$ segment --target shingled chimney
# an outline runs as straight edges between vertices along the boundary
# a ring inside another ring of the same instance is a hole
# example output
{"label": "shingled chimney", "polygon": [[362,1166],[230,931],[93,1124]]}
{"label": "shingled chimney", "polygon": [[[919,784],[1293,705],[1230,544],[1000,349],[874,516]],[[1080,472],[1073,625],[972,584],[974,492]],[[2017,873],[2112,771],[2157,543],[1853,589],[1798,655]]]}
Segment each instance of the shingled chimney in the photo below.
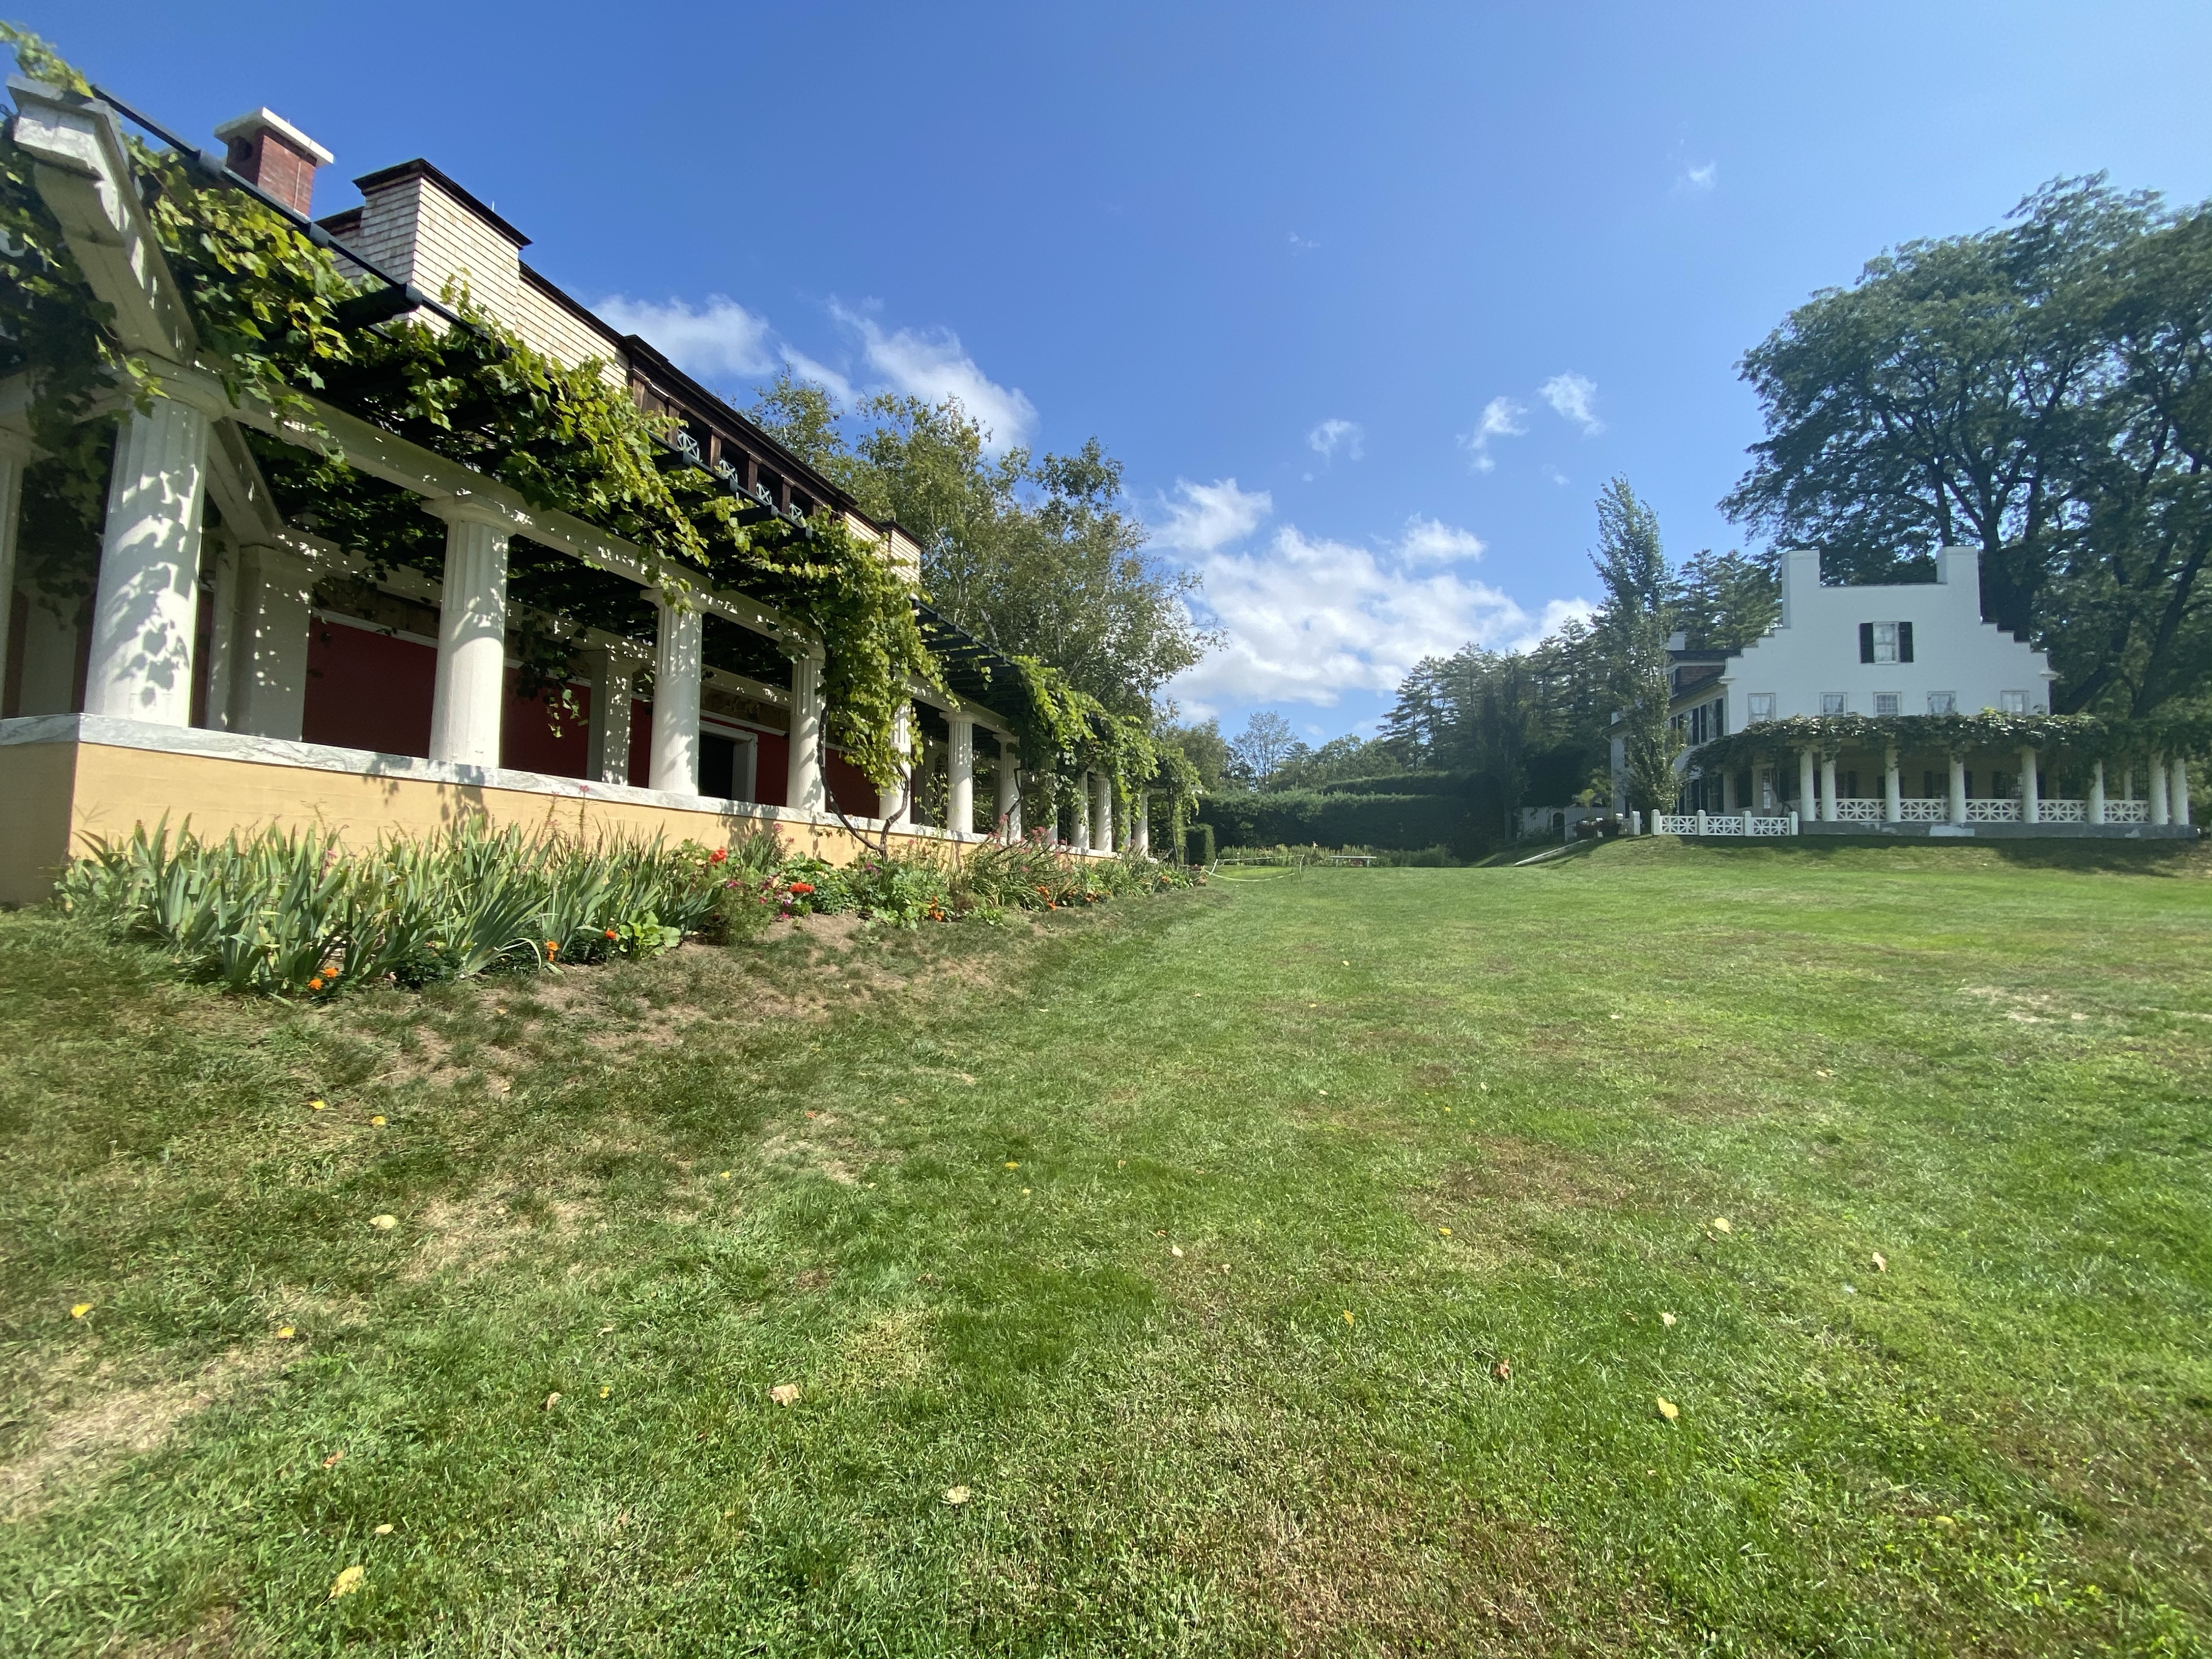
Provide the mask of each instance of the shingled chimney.
{"label": "shingled chimney", "polygon": [[301,216],[310,214],[316,169],[333,161],[332,154],[264,106],[216,126],[214,136],[228,143],[227,166]]}

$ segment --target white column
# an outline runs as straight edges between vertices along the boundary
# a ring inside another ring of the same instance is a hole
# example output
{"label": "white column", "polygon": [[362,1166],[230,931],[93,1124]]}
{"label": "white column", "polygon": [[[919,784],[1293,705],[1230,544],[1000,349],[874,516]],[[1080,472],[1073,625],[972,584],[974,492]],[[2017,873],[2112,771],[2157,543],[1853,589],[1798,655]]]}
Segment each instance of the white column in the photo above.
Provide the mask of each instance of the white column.
{"label": "white column", "polygon": [[1140,787],[1135,797],[1132,833],[1132,846],[1139,857],[1149,857],[1149,795]]}
{"label": "white column", "polygon": [[994,830],[1011,838],[1018,838],[1022,834],[1019,785],[1019,754],[1018,745],[1003,736],[1000,740],[1000,758],[995,779]]}
{"label": "white column", "polygon": [[1799,751],[1799,786],[1797,811],[1802,819],[1817,816],[1816,782],[1816,763],[1814,751],[1809,748]]}
{"label": "white column", "polygon": [[[286,549],[257,545],[240,548],[227,563],[235,591],[234,604],[222,606],[232,623],[224,653],[228,659],[227,690],[221,700],[229,730],[251,735],[299,741],[302,735],[308,652],[312,626],[313,576],[304,559]],[[219,698],[210,681],[210,714]]]}
{"label": "white column", "polygon": [[1732,767],[1724,770],[1721,775],[1722,811],[1732,815],[1738,811],[1741,804],[1736,800],[1735,774]]}
{"label": "white column", "polygon": [[1967,819],[1966,785],[1966,770],[1963,757],[1954,755],[1949,761],[1948,794],[1948,820],[1954,824],[1964,824]]}
{"label": "white column", "polygon": [[2149,822],[2154,825],[2165,825],[2170,823],[2170,804],[2166,769],[2164,756],[2154,755],[2151,757],[2149,768]]}
{"label": "white column", "polygon": [[819,651],[793,659],[787,805],[791,809],[818,813],[827,811],[827,799],[821,759],[821,743],[824,713],[822,687],[824,659]]}
{"label": "white column", "polygon": [[21,516],[21,498],[24,474],[32,455],[28,441],[11,431],[0,429],[0,686],[7,682]]}
{"label": "white column", "polygon": [[1899,751],[1893,744],[1885,749],[1884,802],[1886,821],[1893,823],[1901,821],[1901,787]]}
{"label": "white column", "polygon": [[625,786],[629,782],[633,701],[633,665],[627,657],[607,648],[589,653],[590,702],[586,767],[590,781]]}
{"label": "white column", "polygon": [[658,791],[693,796],[698,793],[699,713],[702,671],[702,617],[699,611],[656,600],[655,678],[652,711],[649,787]]}
{"label": "white column", "polygon": [[2021,823],[2029,824],[2039,823],[2039,783],[2037,751],[2033,747],[2023,745],[2020,758],[2021,788]]}
{"label": "white column", "polygon": [[431,759],[488,768],[498,766],[505,696],[504,676],[508,538],[505,523],[494,512],[453,501],[426,502],[425,509],[447,524],[430,741]]}
{"label": "white column", "polygon": [[1113,778],[1107,773],[1093,773],[1094,803],[1091,817],[1091,851],[1111,854],[1115,851],[1115,841]]}
{"label": "white column", "polygon": [[1826,823],[1838,820],[1837,793],[1837,769],[1834,755],[1824,754],[1821,757],[1820,766],[1820,799],[1819,811],[1820,818]]}
{"label": "white column", "polygon": [[2177,757],[2169,763],[2169,817],[2173,823],[2186,826],[2192,823],[2186,763],[2185,757]]}
{"label": "white column", "polygon": [[912,790],[914,738],[911,704],[902,703],[895,714],[892,738],[893,747],[899,757],[899,771],[890,787],[879,790],[878,817],[890,827],[902,830],[912,825]]}
{"label": "white column", "polygon": [[2106,791],[2105,763],[2100,758],[2094,763],[2087,810],[2089,823],[2101,825],[2107,822]]}
{"label": "white column", "polygon": [[189,726],[208,432],[207,418],[196,409],[169,398],[155,397],[149,413],[131,411],[122,419],[116,441],[93,617],[84,712],[178,726]]}
{"label": "white column", "polygon": [[1066,845],[1079,851],[1090,845],[1089,821],[1091,793],[1089,773],[1079,774],[1072,812],[1073,833]]}
{"label": "white column", "polygon": [[946,714],[949,736],[947,749],[948,786],[947,828],[963,836],[974,834],[974,716],[953,711]]}

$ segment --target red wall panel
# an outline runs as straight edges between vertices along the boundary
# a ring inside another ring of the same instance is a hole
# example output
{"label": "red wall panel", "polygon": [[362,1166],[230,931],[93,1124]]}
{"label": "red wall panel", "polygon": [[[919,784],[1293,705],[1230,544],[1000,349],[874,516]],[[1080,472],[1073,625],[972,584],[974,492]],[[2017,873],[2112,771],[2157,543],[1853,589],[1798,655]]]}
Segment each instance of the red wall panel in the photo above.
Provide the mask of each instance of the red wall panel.
{"label": "red wall panel", "polygon": [[308,742],[394,755],[428,757],[435,668],[434,648],[376,631],[318,619],[311,629],[302,734]]}

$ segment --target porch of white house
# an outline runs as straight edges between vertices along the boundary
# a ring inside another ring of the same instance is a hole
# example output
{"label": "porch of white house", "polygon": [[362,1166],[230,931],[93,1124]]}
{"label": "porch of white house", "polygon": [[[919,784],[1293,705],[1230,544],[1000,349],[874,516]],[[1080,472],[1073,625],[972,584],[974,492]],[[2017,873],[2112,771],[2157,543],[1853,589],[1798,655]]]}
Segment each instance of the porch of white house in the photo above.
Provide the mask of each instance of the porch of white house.
{"label": "porch of white house", "polygon": [[1800,750],[1794,765],[1766,765],[1700,773],[1694,759],[1676,812],[1655,816],[1654,831],[1681,835],[1735,836],[1869,834],[1916,836],[2063,836],[2178,838],[2193,836],[2188,767],[2183,757],[2155,756],[2137,765],[2088,762],[2053,775],[2037,750],[1928,756],[1845,749],[1831,755]]}

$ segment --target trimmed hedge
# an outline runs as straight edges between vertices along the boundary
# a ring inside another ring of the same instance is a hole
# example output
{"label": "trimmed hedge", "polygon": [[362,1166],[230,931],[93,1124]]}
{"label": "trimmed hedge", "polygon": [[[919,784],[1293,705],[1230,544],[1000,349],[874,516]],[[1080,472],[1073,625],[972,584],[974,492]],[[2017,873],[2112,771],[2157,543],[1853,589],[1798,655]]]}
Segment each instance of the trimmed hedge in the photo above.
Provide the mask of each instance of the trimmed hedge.
{"label": "trimmed hedge", "polygon": [[1502,844],[1505,837],[1504,799],[1493,781],[1485,776],[1451,778],[1449,793],[1428,790],[1385,793],[1288,790],[1208,797],[1200,813],[1224,846],[1257,846],[1316,844],[1412,850],[1443,846],[1466,858]]}

